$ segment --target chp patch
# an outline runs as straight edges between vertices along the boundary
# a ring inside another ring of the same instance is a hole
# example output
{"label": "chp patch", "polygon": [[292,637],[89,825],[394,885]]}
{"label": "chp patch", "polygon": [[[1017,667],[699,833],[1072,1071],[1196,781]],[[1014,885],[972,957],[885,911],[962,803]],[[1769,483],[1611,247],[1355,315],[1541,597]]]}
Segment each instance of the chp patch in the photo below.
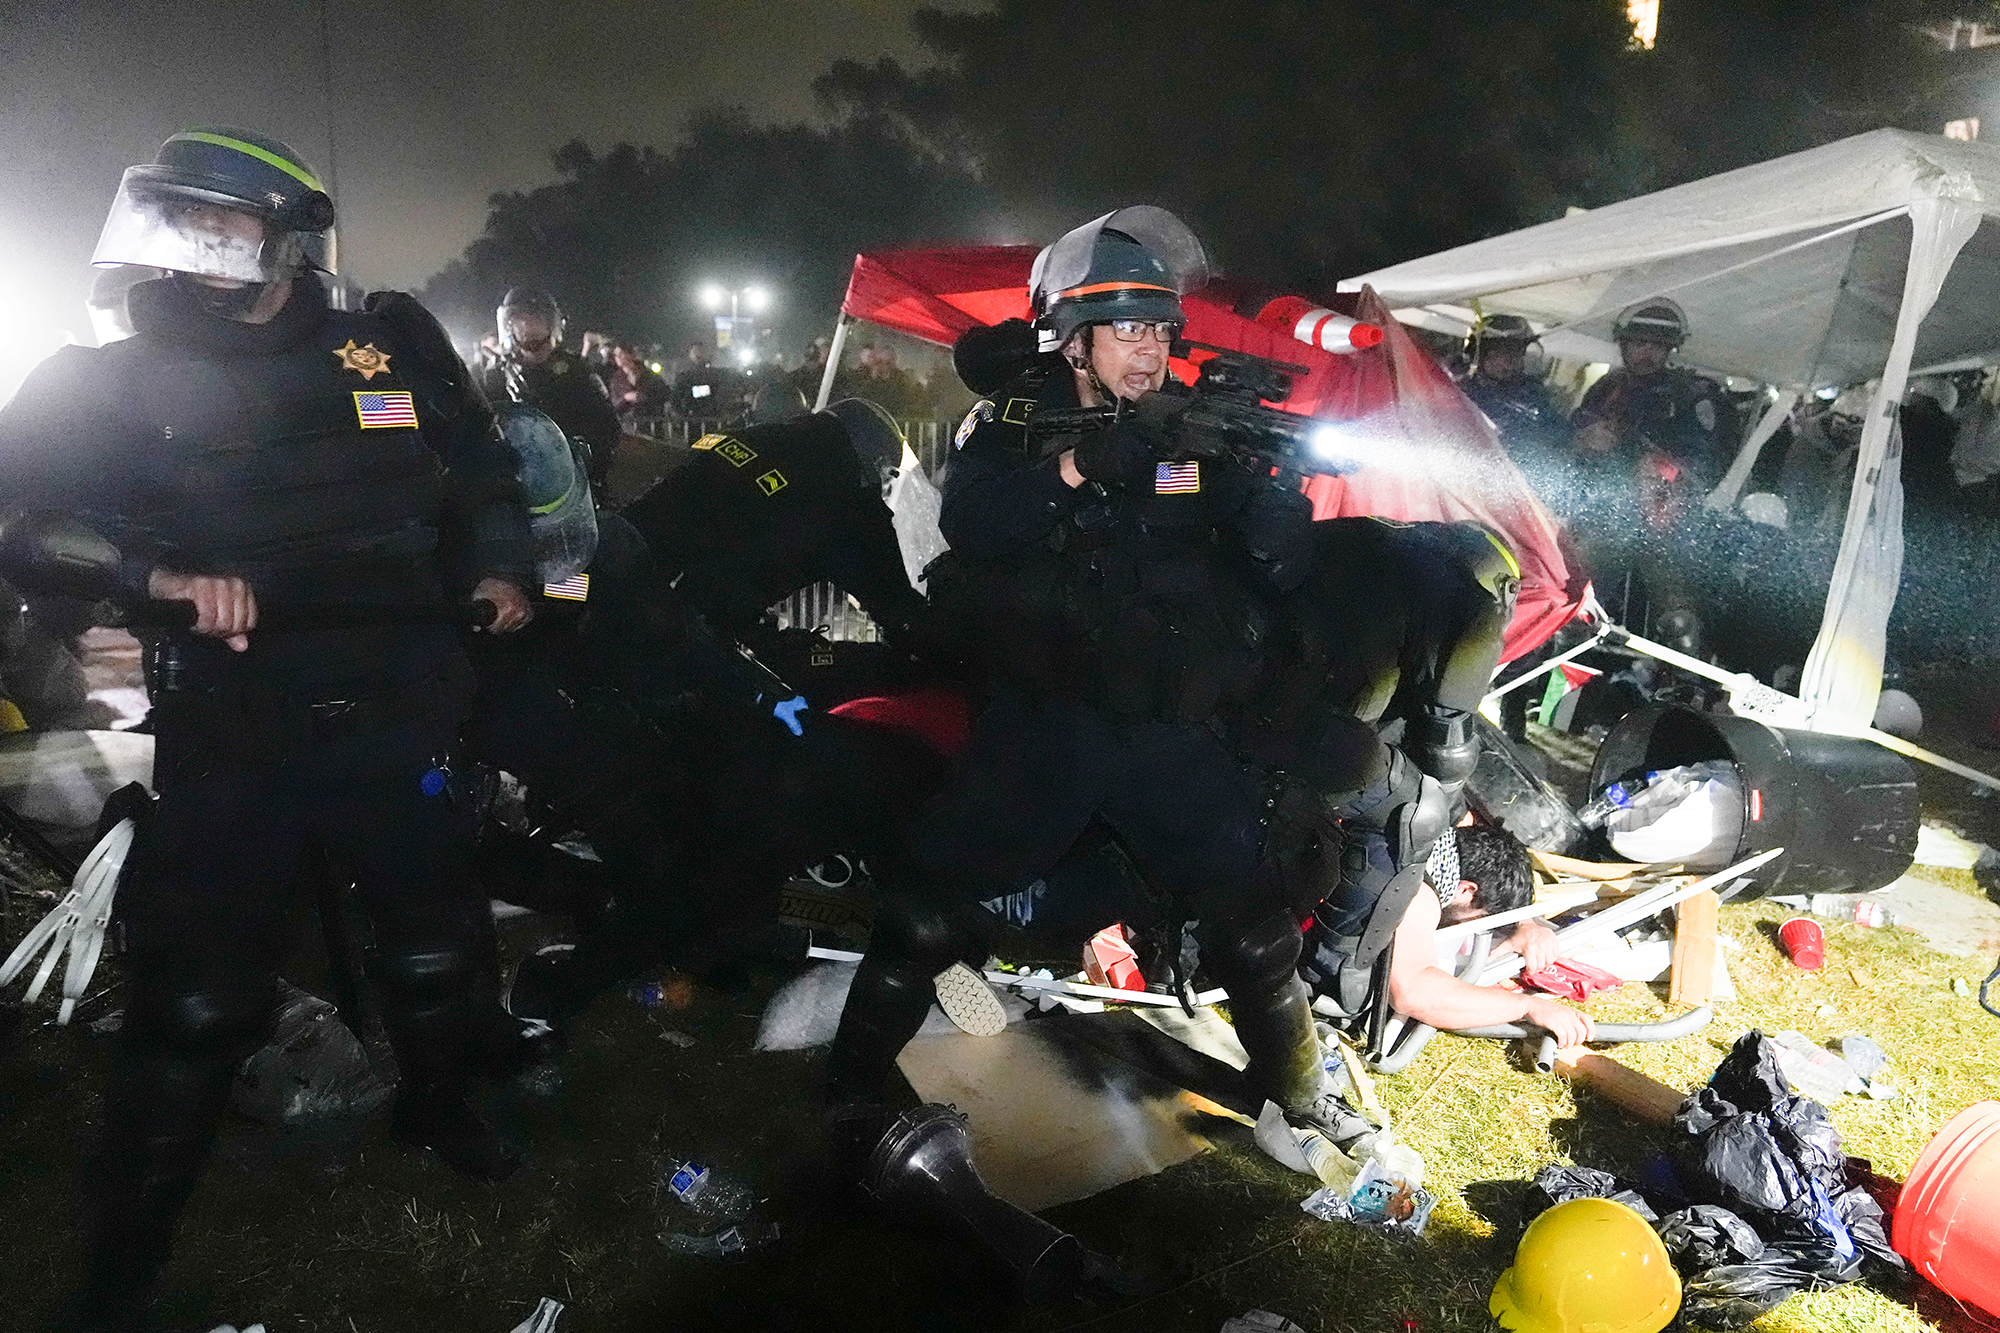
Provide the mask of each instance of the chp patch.
{"label": "chp patch", "polygon": [[993,420],[996,408],[991,400],[981,399],[972,406],[955,431],[953,442],[954,449],[961,449],[981,423]]}
{"label": "chp patch", "polygon": [[734,437],[722,434],[707,434],[695,441],[691,448],[711,451],[740,469],[759,455]]}
{"label": "chp patch", "polygon": [[1198,493],[1200,489],[1199,460],[1190,459],[1176,462],[1159,462],[1156,468],[1155,493],[1161,495]]}
{"label": "chp patch", "polygon": [[385,391],[379,392],[355,391],[353,395],[360,427],[364,429],[379,428],[415,428],[419,426],[412,393],[407,391]]}

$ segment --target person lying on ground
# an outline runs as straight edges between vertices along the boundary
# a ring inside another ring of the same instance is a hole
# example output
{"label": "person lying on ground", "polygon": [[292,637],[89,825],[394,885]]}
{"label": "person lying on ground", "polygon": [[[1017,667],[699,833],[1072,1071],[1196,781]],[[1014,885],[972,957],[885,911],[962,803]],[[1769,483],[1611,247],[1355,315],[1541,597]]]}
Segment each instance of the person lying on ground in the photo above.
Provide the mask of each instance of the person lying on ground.
{"label": "person lying on ground", "polygon": [[[1371,897],[1348,883],[1317,907],[1307,933],[1307,961],[1300,971],[1314,991],[1359,1020],[1370,997],[1385,994],[1390,1010],[1441,1031],[1515,1023],[1544,1028],[1566,1047],[1590,1040],[1592,1026],[1588,1016],[1547,996],[1472,984],[1454,976],[1437,945],[1439,928],[1523,907],[1532,899],[1532,881],[1526,849],[1510,833],[1490,827],[1472,826],[1451,829],[1437,839],[1420,878],[1400,876]],[[1551,964],[1557,956],[1554,932],[1538,921],[1522,921],[1494,940],[1494,953],[1519,953],[1529,973]],[[1397,897],[1404,899],[1388,948],[1370,959],[1361,945],[1379,911],[1394,910]]]}

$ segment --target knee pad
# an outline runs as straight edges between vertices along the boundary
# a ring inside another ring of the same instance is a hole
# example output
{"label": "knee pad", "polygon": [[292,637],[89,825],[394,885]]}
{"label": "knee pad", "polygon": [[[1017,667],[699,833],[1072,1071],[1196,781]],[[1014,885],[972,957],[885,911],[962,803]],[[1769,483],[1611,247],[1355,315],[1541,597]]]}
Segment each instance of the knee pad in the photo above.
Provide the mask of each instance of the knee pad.
{"label": "knee pad", "polygon": [[1303,943],[1299,924],[1289,913],[1279,910],[1247,922],[1239,918],[1219,921],[1211,928],[1207,922],[1199,928],[1204,958],[1211,973],[1230,991],[1254,992],[1268,990],[1292,976],[1298,967]]}
{"label": "knee pad", "polygon": [[926,981],[954,963],[970,959],[983,960],[988,933],[980,927],[983,909],[955,904],[940,904],[914,895],[884,895],[878,909],[868,952],[896,971],[920,972]]}
{"label": "knee pad", "polygon": [[468,988],[473,970],[473,953],[467,948],[456,946],[430,950],[377,953],[369,959],[368,974],[385,988],[411,998],[448,998]]}
{"label": "knee pad", "polygon": [[142,1035],[176,1057],[199,1061],[236,1061],[248,1055],[263,1040],[275,1006],[275,986],[267,979],[256,983],[171,994],[151,1002],[135,1003],[134,1035]]}
{"label": "knee pad", "polygon": [[1390,853],[1397,869],[1423,861],[1436,839],[1452,827],[1455,807],[1452,790],[1427,774],[1422,776],[1416,797],[1395,810],[1388,831]]}
{"label": "knee pad", "polygon": [[1406,746],[1417,765],[1426,773],[1440,782],[1453,786],[1462,785],[1475,771],[1480,754],[1480,744],[1471,727],[1472,713],[1432,704],[1410,721]]}

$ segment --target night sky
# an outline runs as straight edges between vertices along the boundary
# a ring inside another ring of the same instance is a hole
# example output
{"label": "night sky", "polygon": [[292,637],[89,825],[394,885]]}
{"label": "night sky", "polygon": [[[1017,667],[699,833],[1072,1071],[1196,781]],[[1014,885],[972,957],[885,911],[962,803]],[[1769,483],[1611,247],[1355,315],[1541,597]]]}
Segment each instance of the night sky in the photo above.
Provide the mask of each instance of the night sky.
{"label": "night sky", "polygon": [[[810,82],[834,60],[891,54],[908,63],[924,63],[907,18],[924,0],[831,4],[737,0],[597,0],[589,4],[490,0],[328,0],[334,96],[327,105],[318,2],[152,3],[147,0],[10,0],[0,24],[0,301],[10,321],[51,321],[88,340],[81,302],[89,281],[88,258],[122,169],[149,159],[172,130],[204,120],[262,130],[290,143],[332,184],[341,216],[342,269],[371,287],[418,286],[481,230],[488,195],[551,181],[550,152],[574,136],[600,149],[620,140],[667,147],[693,109],[729,105],[776,123],[815,117]],[[943,0],[943,8],[979,8],[979,0]]]}

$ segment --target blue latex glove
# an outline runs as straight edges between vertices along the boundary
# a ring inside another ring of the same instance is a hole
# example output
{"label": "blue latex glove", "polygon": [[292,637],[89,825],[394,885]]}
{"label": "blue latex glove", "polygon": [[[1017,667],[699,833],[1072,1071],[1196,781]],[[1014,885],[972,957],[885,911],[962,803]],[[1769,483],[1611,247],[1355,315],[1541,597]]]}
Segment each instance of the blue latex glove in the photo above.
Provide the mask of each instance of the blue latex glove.
{"label": "blue latex glove", "polygon": [[796,695],[774,705],[772,709],[773,716],[789,729],[795,737],[803,737],[803,727],[797,716],[810,706],[802,695]]}

